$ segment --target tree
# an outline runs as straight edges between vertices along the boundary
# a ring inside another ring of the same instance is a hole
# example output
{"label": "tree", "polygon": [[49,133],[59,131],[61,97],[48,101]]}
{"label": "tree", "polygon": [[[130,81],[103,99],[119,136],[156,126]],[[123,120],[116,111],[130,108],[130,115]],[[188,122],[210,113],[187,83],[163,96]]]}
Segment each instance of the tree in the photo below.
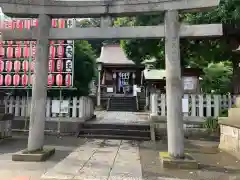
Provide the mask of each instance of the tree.
{"label": "tree", "polygon": [[90,44],[86,41],[84,40],[80,40],[75,42],[74,69],[74,84],[77,89],[76,94],[79,95],[88,95],[89,91],[89,84],[94,77],[95,75],[95,62],[96,56],[94,51]]}
{"label": "tree", "polygon": [[206,66],[203,70],[205,75],[204,74],[203,79],[201,83],[201,86],[204,93],[209,93],[224,94],[229,93],[229,87],[231,83],[232,72],[231,63],[227,62],[224,63],[222,62],[218,63],[210,63],[207,68]]}
{"label": "tree", "polygon": [[[240,39],[235,36],[224,36],[220,38],[205,38],[201,40],[189,40],[187,39],[181,40],[181,60],[182,66],[186,66],[203,68],[207,66],[212,62],[231,61],[233,68],[233,93],[240,93],[240,66],[239,68],[240,57],[238,54],[234,54],[232,50],[237,48],[240,43]],[[236,22],[240,22],[240,1],[236,0],[221,0],[220,6],[216,8],[209,12],[187,13],[180,14],[180,19],[185,23],[193,24],[212,23],[222,23],[225,25],[230,25],[235,28],[239,28],[240,24],[236,24]],[[122,41],[122,47],[124,48],[127,55],[136,62],[138,63],[152,55],[157,58],[159,63],[164,67],[164,46],[162,38],[161,40],[130,40]],[[135,18],[127,18],[118,20],[115,24],[136,26],[137,25],[153,25],[162,24],[164,17],[162,13],[158,16],[139,16]]]}

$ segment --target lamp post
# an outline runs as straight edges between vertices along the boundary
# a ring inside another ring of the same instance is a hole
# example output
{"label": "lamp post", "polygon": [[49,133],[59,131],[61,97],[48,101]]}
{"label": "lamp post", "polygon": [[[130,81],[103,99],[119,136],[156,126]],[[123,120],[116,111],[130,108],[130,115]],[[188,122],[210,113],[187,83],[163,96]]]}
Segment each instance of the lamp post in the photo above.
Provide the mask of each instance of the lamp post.
{"label": "lamp post", "polygon": [[101,103],[101,78],[102,64],[103,63],[99,62],[97,63],[98,75],[98,86],[97,101],[97,105],[100,109]]}

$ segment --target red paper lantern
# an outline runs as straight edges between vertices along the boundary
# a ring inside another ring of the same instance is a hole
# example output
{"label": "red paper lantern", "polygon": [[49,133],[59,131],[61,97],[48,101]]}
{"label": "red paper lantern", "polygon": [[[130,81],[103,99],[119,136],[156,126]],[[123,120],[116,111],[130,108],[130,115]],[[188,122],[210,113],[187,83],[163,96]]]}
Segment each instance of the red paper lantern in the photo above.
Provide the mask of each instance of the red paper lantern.
{"label": "red paper lantern", "polygon": [[30,65],[30,68],[31,72],[34,72],[35,65],[35,61],[32,61]]}
{"label": "red paper lantern", "polygon": [[49,72],[54,72],[55,68],[55,65],[54,60],[50,59],[49,62],[49,67],[48,65],[49,69]]}
{"label": "red paper lantern", "polygon": [[13,65],[12,61],[6,61],[5,69],[7,72],[11,72],[12,70],[12,65]]}
{"label": "red paper lantern", "polygon": [[13,47],[9,46],[8,48],[7,46],[7,58],[13,58]]}
{"label": "red paper lantern", "polygon": [[19,72],[21,68],[21,62],[19,61],[15,61],[14,64],[14,70],[15,72]]}
{"label": "red paper lantern", "polygon": [[0,75],[0,86],[2,86],[4,81],[4,77],[1,73]]}
{"label": "red paper lantern", "polygon": [[54,83],[54,76],[51,74],[49,74],[48,77],[48,86],[52,86]]}
{"label": "red paper lantern", "polygon": [[65,28],[65,20],[63,19],[59,19],[59,28]]}
{"label": "red paper lantern", "polygon": [[29,62],[26,60],[25,59],[22,63],[22,68],[24,72],[28,71],[29,69]]}
{"label": "red paper lantern", "polygon": [[0,60],[0,72],[3,72],[4,68],[4,61]]}
{"label": "red paper lantern", "polygon": [[54,58],[56,53],[56,47],[54,45],[50,45],[49,50],[49,57]]}
{"label": "red paper lantern", "polygon": [[64,53],[64,46],[61,44],[60,44],[57,49],[58,58],[59,57],[63,57]]}
{"label": "red paper lantern", "polygon": [[62,86],[63,82],[63,78],[62,74],[57,74],[56,77],[56,82],[57,86]]}
{"label": "red paper lantern", "polygon": [[52,19],[52,28],[57,28],[57,19]]}
{"label": "red paper lantern", "polygon": [[13,84],[14,86],[18,86],[20,82],[20,75],[16,74],[13,76]]}
{"label": "red paper lantern", "polygon": [[27,86],[28,82],[28,75],[24,74],[23,74],[21,79],[21,83],[23,86]]}
{"label": "red paper lantern", "polygon": [[8,86],[10,86],[12,82],[12,78],[11,75],[7,74],[5,77],[4,82],[5,80],[5,85]]}
{"label": "red paper lantern", "polygon": [[24,58],[28,58],[29,56],[29,47],[25,46],[28,44],[25,44],[23,51],[23,56]]}
{"label": "red paper lantern", "polygon": [[65,84],[67,87],[71,86],[71,80],[72,78],[70,74],[67,74],[65,77]]}
{"label": "red paper lantern", "polygon": [[62,72],[63,68],[63,64],[62,60],[57,60],[56,64],[57,68],[58,73],[59,72]]}
{"label": "red paper lantern", "polygon": [[20,58],[22,54],[22,48],[19,44],[19,46],[15,48],[15,56],[16,58]]}

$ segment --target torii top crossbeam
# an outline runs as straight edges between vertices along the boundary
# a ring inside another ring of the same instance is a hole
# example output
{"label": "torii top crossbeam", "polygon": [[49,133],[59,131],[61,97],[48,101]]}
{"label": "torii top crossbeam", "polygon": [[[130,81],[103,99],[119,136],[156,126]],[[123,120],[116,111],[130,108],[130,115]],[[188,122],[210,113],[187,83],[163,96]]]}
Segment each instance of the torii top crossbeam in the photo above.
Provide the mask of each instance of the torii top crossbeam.
{"label": "torii top crossbeam", "polygon": [[36,17],[40,14],[46,14],[54,18],[68,18],[95,17],[99,17],[105,15],[116,16],[137,15],[135,14],[151,13],[170,10],[190,10],[203,9],[211,7],[215,7],[219,5],[220,0],[127,0],[129,1],[121,0],[69,0],[71,1],[63,0],[0,0],[0,4],[4,13],[8,16],[21,17]]}

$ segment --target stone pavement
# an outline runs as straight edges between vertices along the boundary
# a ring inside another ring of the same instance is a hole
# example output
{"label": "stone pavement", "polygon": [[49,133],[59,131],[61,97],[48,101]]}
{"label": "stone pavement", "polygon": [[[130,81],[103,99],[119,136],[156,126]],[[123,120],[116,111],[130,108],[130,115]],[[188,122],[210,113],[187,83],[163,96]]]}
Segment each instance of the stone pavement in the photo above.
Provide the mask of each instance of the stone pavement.
{"label": "stone pavement", "polygon": [[142,174],[140,161],[138,152],[138,148],[137,144],[132,144],[132,142],[123,140],[88,140],[84,145],[76,149],[66,158],[42,176],[42,179],[47,180],[57,179],[60,180],[72,179],[77,180],[110,180],[135,179],[142,179]]}
{"label": "stone pavement", "polygon": [[95,111],[95,114],[97,117],[96,121],[91,121],[91,123],[114,123],[119,124],[117,123],[126,124],[142,124],[149,123],[148,117],[149,115],[149,113],[143,112],[123,112],[105,111]]}
{"label": "stone pavement", "polygon": [[27,144],[27,135],[18,134],[11,140],[7,140],[0,143],[0,180],[40,180],[42,176],[46,180],[119,180],[206,180],[240,180],[240,161],[226,153],[216,151],[217,142],[206,141],[202,140],[186,140],[185,145],[186,151],[192,154],[194,158],[198,160],[201,165],[201,169],[197,170],[168,170],[162,168],[159,159],[159,151],[167,151],[167,145],[165,140],[160,141],[155,143],[150,141],[140,142],[121,140],[113,140],[83,139],[72,137],[64,137],[46,136],[45,141],[46,146],[56,148],[56,154],[46,162],[37,163],[31,162],[15,162],[11,161],[11,154],[25,148]]}
{"label": "stone pavement", "polygon": [[72,137],[66,137],[60,138],[53,136],[46,136],[45,145],[49,147],[56,147],[56,153],[52,158],[45,162],[37,162],[39,163],[31,162],[15,162],[11,160],[11,155],[16,152],[23,149],[27,147],[27,136],[22,134],[14,134],[13,139],[5,140],[0,143],[0,180],[39,180],[42,174],[50,168],[55,166],[56,164],[67,156],[77,147],[84,143],[85,140]]}

